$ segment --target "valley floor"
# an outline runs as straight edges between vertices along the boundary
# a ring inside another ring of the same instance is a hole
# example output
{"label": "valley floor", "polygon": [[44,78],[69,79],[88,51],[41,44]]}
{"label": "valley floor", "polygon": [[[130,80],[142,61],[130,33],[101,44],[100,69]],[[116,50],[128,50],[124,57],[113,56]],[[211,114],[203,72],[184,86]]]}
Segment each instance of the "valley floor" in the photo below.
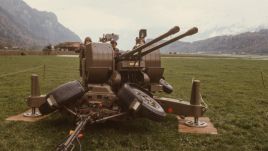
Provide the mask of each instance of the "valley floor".
{"label": "valley floor", "polygon": [[[183,134],[177,132],[177,120],[175,116],[169,115],[163,122],[156,122],[145,119],[137,119],[129,121],[113,121],[88,127],[85,132],[85,138],[82,140],[83,150],[169,150],[224,150],[239,150],[243,151],[260,150],[268,150],[268,60],[255,60],[239,58],[227,59],[220,57],[205,56],[200,58],[196,57],[162,58],[162,66],[165,67],[165,79],[174,86],[175,91],[169,96],[189,100],[190,94],[191,82],[193,78],[201,80],[203,98],[209,106],[209,110],[206,114],[214,124],[218,131],[219,135],[201,135]],[[77,57],[35,56],[0,56],[0,151],[21,150],[53,150],[57,144],[63,140],[74,126],[72,121],[58,114],[54,114],[46,119],[36,123],[15,122],[5,121],[8,116],[18,114],[28,109],[24,98],[30,95],[30,75],[33,73],[39,74],[41,89],[42,93],[46,93],[59,85],[71,80],[79,79],[78,66],[79,61]],[[161,96],[168,96],[160,93]]]}

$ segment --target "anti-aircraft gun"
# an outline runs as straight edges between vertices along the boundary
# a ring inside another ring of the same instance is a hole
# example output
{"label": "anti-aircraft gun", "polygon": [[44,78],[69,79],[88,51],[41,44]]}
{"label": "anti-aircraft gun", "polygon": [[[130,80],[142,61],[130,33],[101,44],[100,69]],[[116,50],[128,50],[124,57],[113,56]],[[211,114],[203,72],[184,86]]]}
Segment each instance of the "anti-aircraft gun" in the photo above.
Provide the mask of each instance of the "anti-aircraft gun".
{"label": "anti-aircraft gun", "polygon": [[[86,46],[85,57],[82,62],[83,72],[83,84],[87,90],[100,85],[101,84],[108,87],[112,90],[116,97],[120,98],[120,102],[123,102],[129,106],[133,105],[132,101],[140,97],[136,95],[129,98],[132,93],[141,93],[147,91],[148,93],[160,91],[171,93],[173,90],[172,86],[165,81],[163,76],[164,70],[161,66],[160,53],[159,48],[160,48],[180,39],[194,34],[198,32],[198,28],[193,28],[181,35],[175,37],[171,39],[158,44],[157,43],[171,35],[175,34],[180,31],[180,27],[176,26],[167,32],[152,40],[133,49],[118,56],[113,56],[113,51],[112,47],[108,44],[104,43],[92,43]],[[164,112],[159,113],[159,118],[164,117]],[[141,92],[132,92],[132,90],[135,86],[135,90],[141,90]],[[152,97],[146,96],[146,98],[150,98],[152,102],[153,98]],[[147,35],[142,33],[141,31],[139,35]],[[146,93],[141,94],[145,95]]]}
{"label": "anti-aircraft gun", "polygon": [[199,88],[200,84],[198,80],[193,81],[192,93],[190,102],[168,98],[162,98],[155,96],[155,92],[161,92],[172,93],[173,87],[167,82],[163,76],[164,70],[161,66],[160,51],[159,49],[171,43],[198,32],[198,29],[195,27],[182,34],[168,40],[162,41],[166,38],[179,32],[180,28],[177,25],[167,32],[146,43],[144,39],[147,35],[146,30],[141,30],[139,38],[141,42],[136,45],[131,51],[127,51],[115,57],[111,44],[105,43],[97,43],[93,42],[85,46],[84,56],[81,60],[82,82],[77,81],[73,81],[60,86],[46,95],[46,102],[40,108],[41,114],[48,114],[56,110],[61,110],[66,111],[81,120],[80,121],[75,131],[67,138],[65,142],[58,146],[58,150],[69,150],[73,145],[73,141],[77,139],[79,133],[87,123],[91,124],[122,116],[142,117],[146,117],[153,120],[161,120],[166,116],[166,112],[182,116],[192,116],[196,119],[185,124],[192,126],[205,126],[205,123],[198,121],[198,117],[202,116],[205,112],[207,108],[199,92]]}

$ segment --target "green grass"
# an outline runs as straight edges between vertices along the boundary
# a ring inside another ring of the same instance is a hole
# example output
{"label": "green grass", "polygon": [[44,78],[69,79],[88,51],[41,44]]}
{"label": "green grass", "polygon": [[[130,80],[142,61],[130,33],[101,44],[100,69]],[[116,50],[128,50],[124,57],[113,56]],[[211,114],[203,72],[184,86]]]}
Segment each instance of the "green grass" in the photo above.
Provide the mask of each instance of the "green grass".
{"label": "green grass", "polygon": [[[145,119],[137,119],[129,121],[109,122],[88,127],[85,132],[85,137],[82,142],[84,150],[244,150],[268,150],[268,61],[239,59],[229,59],[208,57],[207,59],[195,57],[196,58],[166,58],[162,59],[162,64],[165,69],[165,78],[174,86],[175,90],[170,96],[176,98],[189,99],[192,78],[201,80],[203,97],[209,106],[209,109],[206,114],[213,122],[218,130],[219,135],[210,135],[182,134],[177,132],[177,121],[174,115],[169,115],[163,122],[155,122]],[[4,121],[8,116],[20,113],[26,110],[27,106],[24,98],[30,94],[30,77],[31,73],[36,73],[40,75],[41,91],[45,93],[62,83],[79,78],[78,71],[78,58],[66,58],[51,56],[16,56],[8,57],[0,57],[0,139],[0,150],[51,150],[67,135],[68,131],[74,127],[72,121],[58,114],[54,114],[46,119],[35,123],[16,122]],[[42,67],[33,70],[3,77],[1,75],[12,73],[27,69],[45,65],[46,65],[46,72]],[[266,88],[263,87],[260,72],[263,71]]]}

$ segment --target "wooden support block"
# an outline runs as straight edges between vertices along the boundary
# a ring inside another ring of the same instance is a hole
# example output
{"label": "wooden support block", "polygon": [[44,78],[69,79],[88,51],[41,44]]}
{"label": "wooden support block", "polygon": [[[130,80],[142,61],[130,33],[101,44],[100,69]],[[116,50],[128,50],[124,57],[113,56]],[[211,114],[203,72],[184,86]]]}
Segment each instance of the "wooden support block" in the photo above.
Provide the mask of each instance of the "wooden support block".
{"label": "wooden support block", "polygon": [[184,124],[186,120],[192,120],[195,118],[191,117],[187,117],[184,119],[183,119],[178,116],[177,119],[178,117],[178,123],[179,123],[178,127],[178,131],[182,133],[188,133],[205,134],[218,134],[217,130],[214,126],[213,123],[211,123],[209,118],[207,117],[199,117],[200,122],[201,121],[205,121],[208,124],[207,127],[201,128],[194,127],[190,127]]}
{"label": "wooden support block", "polygon": [[[21,113],[17,115],[11,116],[5,119],[8,121],[17,121],[32,122],[36,122],[48,117],[48,115],[35,117],[27,117],[22,114],[26,113],[24,112],[22,113]],[[32,110],[30,109],[25,112],[30,112]]]}

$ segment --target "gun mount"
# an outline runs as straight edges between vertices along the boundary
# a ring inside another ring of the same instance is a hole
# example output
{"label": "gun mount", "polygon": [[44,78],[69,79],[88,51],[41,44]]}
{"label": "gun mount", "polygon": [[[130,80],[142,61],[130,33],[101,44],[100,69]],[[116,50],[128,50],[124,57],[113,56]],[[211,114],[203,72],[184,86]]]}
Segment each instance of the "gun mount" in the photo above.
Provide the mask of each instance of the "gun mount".
{"label": "gun mount", "polygon": [[[65,111],[79,119],[78,127],[75,130],[66,140],[63,144],[59,145],[57,150],[70,150],[70,147],[74,146],[74,141],[78,140],[79,134],[86,124],[91,124],[122,116],[145,117],[158,121],[164,119],[167,113],[171,113],[182,116],[191,116],[195,117],[193,122],[185,123],[190,126],[202,127],[207,125],[203,122],[198,121],[198,117],[202,116],[206,112],[207,107],[202,98],[200,92],[200,81],[196,80],[193,81],[191,100],[188,102],[177,99],[155,97],[155,92],[173,93],[173,88],[165,79],[163,75],[165,69],[161,67],[160,48],[185,37],[197,33],[198,29],[195,27],[182,34],[168,40],[160,42],[164,39],[179,32],[180,28],[176,26],[167,32],[150,41],[145,43],[145,38],[147,34],[146,30],[140,30],[138,42],[132,50],[115,56],[115,49],[108,43],[103,42],[101,43],[92,42],[85,45],[85,49],[80,53],[83,53],[80,58],[81,77],[82,81],[73,81],[62,85],[48,93],[45,98],[45,102],[38,108],[43,115],[51,113],[57,110]],[[103,36],[107,39],[102,41],[107,41],[108,37]]]}

